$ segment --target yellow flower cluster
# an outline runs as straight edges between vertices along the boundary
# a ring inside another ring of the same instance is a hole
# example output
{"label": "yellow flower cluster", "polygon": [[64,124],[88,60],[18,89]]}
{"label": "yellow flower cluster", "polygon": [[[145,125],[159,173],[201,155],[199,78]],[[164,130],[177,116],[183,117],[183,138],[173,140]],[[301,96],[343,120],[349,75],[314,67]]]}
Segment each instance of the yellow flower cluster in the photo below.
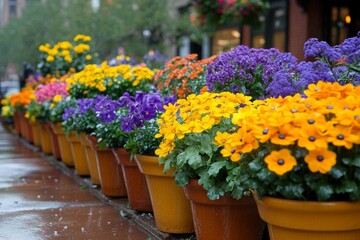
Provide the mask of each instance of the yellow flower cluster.
{"label": "yellow flower cluster", "polygon": [[180,99],[174,104],[169,104],[168,106],[164,106],[165,111],[158,121],[159,125],[159,133],[154,137],[163,137],[162,141],[155,153],[161,157],[166,157],[176,146],[176,139],[182,139],[187,134],[196,133],[200,133],[212,128],[214,125],[219,123],[222,118],[230,118],[231,115],[236,112],[241,104],[250,104],[251,97],[244,96],[243,94],[235,94],[227,92],[219,93],[212,93],[206,92],[200,95],[191,94],[185,99]]}
{"label": "yellow flower cluster", "polygon": [[337,83],[326,83],[321,81],[316,84],[311,84],[305,92],[307,98],[303,98],[299,94],[282,98],[259,100],[243,108],[233,115],[232,122],[239,127],[237,132],[231,133],[218,133],[217,137],[223,140],[214,143],[223,148],[221,152],[224,157],[229,157],[233,161],[239,161],[243,154],[254,153],[256,149],[265,148],[268,153],[264,160],[267,164],[269,170],[281,175],[292,170],[298,163],[296,152],[305,151],[304,160],[311,172],[328,173],[336,163],[337,154],[339,149],[344,148],[350,151],[355,145],[360,144],[360,87],[355,87],[351,84],[342,86]]}
{"label": "yellow flower cluster", "polygon": [[74,47],[74,51],[78,54],[82,54],[82,53],[90,50],[90,46],[87,44],[80,43],[79,45],[78,43],[78,45]]}
{"label": "yellow flower cluster", "polygon": [[141,66],[134,66],[136,67],[132,67],[128,72],[124,74],[124,79],[128,81],[131,81],[133,86],[137,86],[142,80],[152,80],[154,76],[154,71],[153,71],[147,67]]}
{"label": "yellow flower cluster", "polygon": [[130,65],[108,66],[107,62],[103,62],[100,66],[93,64],[86,65],[84,69],[68,78],[66,81],[68,83],[67,88],[68,92],[72,86],[81,84],[87,88],[94,88],[102,92],[106,91],[106,86],[111,86],[114,82],[118,81],[117,78],[119,76],[127,73],[130,69]]}
{"label": "yellow flower cluster", "polygon": [[52,46],[48,43],[39,46],[39,50],[41,53],[42,61],[38,64],[40,73],[45,76],[49,74],[58,77],[71,73],[79,71],[87,64],[92,63],[93,57],[93,53],[90,52],[91,48],[89,44],[91,40],[91,36],[81,35],[77,35],[72,42],[68,41],[62,41],[58,42]]}
{"label": "yellow flower cluster", "polygon": [[89,42],[92,40],[90,36],[79,34],[75,36],[73,40],[76,42],[80,41]]}
{"label": "yellow flower cluster", "polygon": [[67,62],[71,63],[73,61],[71,53],[73,46],[70,42],[66,41],[61,41],[63,42],[59,42],[52,47],[51,46],[49,43],[44,44],[39,46],[39,51],[44,53],[47,54],[46,60],[47,62],[51,62],[55,61],[56,58],[62,58]]}
{"label": "yellow flower cluster", "polygon": [[7,97],[1,100],[1,116],[4,117],[12,117],[14,114],[14,109],[11,105],[10,97]]}

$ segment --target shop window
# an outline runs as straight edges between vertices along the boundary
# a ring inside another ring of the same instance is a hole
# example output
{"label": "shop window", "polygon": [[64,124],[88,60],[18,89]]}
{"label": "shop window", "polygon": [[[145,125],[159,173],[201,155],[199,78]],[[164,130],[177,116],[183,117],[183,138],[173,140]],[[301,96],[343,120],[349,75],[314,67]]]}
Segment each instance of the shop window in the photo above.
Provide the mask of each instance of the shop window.
{"label": "shop window", "polygon": [[240,32],[238,28],[227,28],[225,29],[221,29],[215,32],[213,36],[212,43],[212,54],[216,54],[230,50],[238,45],[239,45],[241,36]]}
{"label": "shop window", "polygon": [[252,47],[257,48],[271,48],[273,47],[278,49],[283,52],[287,51],[287,1],[283,0],[276,0],[270,1],[270,7],[268,11],[265,16],[261,19],[263,23],[261,29],[252,29],[251,40]]}
{"label": "shop window", "polygon": [[333,6],[331,10],[331,34],[330,38],[331,45],[336,45],[342,42],[348,37],[349,33],[349,24],[350,26],[352,20],[351,18],[350,11],[349,7],[341,6]]}

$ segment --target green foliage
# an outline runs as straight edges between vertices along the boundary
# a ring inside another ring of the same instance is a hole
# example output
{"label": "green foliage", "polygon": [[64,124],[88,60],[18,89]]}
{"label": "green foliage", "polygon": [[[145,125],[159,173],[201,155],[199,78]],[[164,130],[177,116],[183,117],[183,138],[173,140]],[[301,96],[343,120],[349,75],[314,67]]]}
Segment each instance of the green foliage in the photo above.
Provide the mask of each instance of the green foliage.
{"label": "green foliage", "polygon": [[123,146],[129,151],[131,151],[132,155],[137,154],[141,154],[154,156],[155,155],[154,150],[158,147],[160,143],[160,139],[154,137],[158,132],[158,126],[154,118],[153,120],[145,121],[143,123],[144,125],[140,128],[135,127],[135,129],[129,133],[127,143]]}
{"label": "green foliage", "polygon": [[125,115],[124,109],[120,108],[116,110],[116,112],[117,118],[111,122],[110,123],[106,123],[97,121],[98,123],[96,126],[93,130],[93,134],[98,140],[102,145],[102,147],[116,148],[124,146],[126,142],[128,134],[122,131],[120,127],[121,123],[120,118]]}
{"label": "green foliage", "polygon": [[[13,18],[0,32],[0,49],[1,55],[0,62],[0,66],[5,66],[10,63],[15,63],[19,70],[25,60],[34,66],[38,63],[38,47],[47,42],[51,44],[73,38],[77,34],[85,34],[91,36],[94,42],[94,51],[99,53],[99,58],[104,59],[110,56],[117,56],[117,47],[122,47],[126,50],[126,54],[136,56],[140,58],[150,49],[163,49],[163,43],[162,38],[165,33],[171,36],[175,34],[177,27],[177,23],[169,20],[170,18],[166,9],[167,5],[167,0],[134,0],[129,3],[128,1],[114,0],[110,3],[107,1],[101,1],[101,8],[95,13],[91,7],[91,1],[75,0],[69,0],[66,5],[61,1],[39,1],[31,1],[24,10],[21,18]],[[149,39],[145,39],[143,35],[143,29],[149,29],[152,33]],[[0,74],[5,71],[5,68],[0,68]]]}
{"label": "green foliage", "polygon": [[76,106],[76,100],[69,97],[66,97],[68,98],[62,100],[55,104],[54,105],[50,110],[50,115],[49,120],[52,122],[61,122],[63,121],[62,117],[65,108],[74,107]]}

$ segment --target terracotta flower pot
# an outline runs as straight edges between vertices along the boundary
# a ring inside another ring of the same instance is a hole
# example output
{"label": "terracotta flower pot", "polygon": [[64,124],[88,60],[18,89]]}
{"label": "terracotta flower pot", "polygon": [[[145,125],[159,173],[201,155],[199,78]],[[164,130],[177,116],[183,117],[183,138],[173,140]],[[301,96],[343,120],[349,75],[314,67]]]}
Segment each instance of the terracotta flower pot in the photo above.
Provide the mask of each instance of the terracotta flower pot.
{"label": "terracotta flower pot", "polygon": [[50,135],[50,139],[52,151],[53,156],[57,159],[61,159],[60,147],[59,146],[58,139],[55,133],[54,132],[53,128],[51,127],[51,123],[46,123],[46,128],[47,128]]}
{"label": "terracotta flower pot", "polygon": [[147,185],[145,176],[141,173],[135,160],[130,160],[130,153],[123,148],[116,148],[112,150],[116,158],[118,164],[121,166],[127,191],[128,200],[131,208],[138,211],[151,212],[152,208],[151,201]]}
{"label": "terracotta flower pot", "polygon": [[75,167],[76,173],[81,176],[88,176],[89,174],[89,170],[86,158],[84,149],[80,141],[80,137],[75,133],[71,133],[71,134],[66,136],[67,139],[70,144],[70,147]]}
{"label": "terracotta flower pot", "polygon": [[14,122],[14,125],[15,131],[17,135],[21,135],[21,122],[20,124],[21,118],[21,112],[19,111],[15,111],[14,114],[13,118]]}
{"label": "terracotta flower pot", "polygon": [[41,139],[40,130],[40,126],[38,122],[39,121],[30,121],[30,123],[32,126],[33,142],[35,146],[41,147]]}
{"label": "terracotta flower pot", "polygon": [[30,122],[30,119],[28,119],[24,117],[25,125],[25,136],[26,140],[30,143],[31,143],[35,142],[33,140],[33,135],[32,126]]}
{"label": "terracotta flower pot", "polygon": [[95,151],[91,148],[89,141],[88,141],[85,133],[81,133],[80,136],[80,141],[83,147],[85,152],[85,156],[88,164],[90,176],[92,183],[96,185],[100,185],[100,182],[99,173],[96,161],[96,155]]}
{"label": "terracotta flower pot", "polygon": [[74,166],[74,162],[72,154],[70,145],[63,130],[62,131],[62,127],[61,123],[51,123],[51,127],[52,127],[54,132],[58,139],[59,147],[60,151],[61,159],[64,164],[68,166]]}
{"label": "terracotta flower pot", "polygon": [[127,193],[123,175],[120,165],[117,164],[116,159],[111,149],[107,148],[99,148],[97,142],[96,137],[92,136],[87,136],[88,139],[92,147],[96,153],[96,160],[99,171],[99,174],[102,191],[106,196],[117,197],[126,197]]}
{"label": "terracotta flower pot", "polygon": [[51,137],[49,131],[46,126],[46,123],[42,122],[40,124],[41,145],[41,148],[44,153],[48,154],[52,154],[51,140],[50,139]]}
{"label": "terracotta flower pot", "polygon": [[158,157],[141,155],[136,155],[135,158],[138,164],[140,171],[145,174],[151,199],[154,215],[156,225],[158,229],[164,232],[180,234],[190,233],[194,233],[194,225],[193,223],[191,209],[189,200],[185,196],[183,189],[175,184],[175,180],[170,171],[165,176],[163,172],[163,167],[159,165]]}
{"label": "terracotta flower pot", "polygon": [[255,202],[252,197],[245,197],[239,200],[237,200],[229,196],[224,196],[217,200],[211,200],[208,198],[206,190],[198,184],[197,180],[191,180],[184,188],[185,194],[191,203],[196,235],[196,240],[221,239],[257,240],[262,238],[263,231],[265,227],[265,223],[260,219]]}
{"label": "terracotta flower pot", "polygon": [[260,216],[268,225],[269,234],[271,240],[331,240],[337,240],[341,239],[348,240],[356,240],[360,239],[360,202],[323,202],[301,201],[280,199],[269,197],[264,197],[260,200],[255,196],[256,201]]}
{"label": "terracotta flower pot", "polygon": [[18,115],[20,127],[20,136],[24,138],[25,139],[27,138],[26,134],[27,134],[26,128],[26,124],[25,111],[16,111],[19,113],[17,113]]}

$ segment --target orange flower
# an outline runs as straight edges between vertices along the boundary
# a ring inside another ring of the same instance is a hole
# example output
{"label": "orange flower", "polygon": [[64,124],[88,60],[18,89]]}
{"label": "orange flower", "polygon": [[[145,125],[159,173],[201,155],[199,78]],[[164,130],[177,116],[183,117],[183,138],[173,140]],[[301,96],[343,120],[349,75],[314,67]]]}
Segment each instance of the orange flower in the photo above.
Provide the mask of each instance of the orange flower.
{"label": "orange flower", "polygon": [[230,160],[234,162],[238,162],[241,158],[241,156],[240,154],[235,147],[232,147],[231,144],[225,144],[224,148],[221,151],[221,155],[222,153],[223,157],[230,157]]}
{"label": "orange flower", "polygon": [[308,155],[306,155],[304,160],[308,165],[309,168],[311,172],[319,172],[323,174],[324,174],[330,171],[332,167],[336,164],[336,154],[333,152],[324,148],[320,148],[313,151],[310,151]]}
{"label": "orange flower", "polygon": [[178,98],[184,98],[190,94],[194,93],[198,94],[203,88],[206,84],[205,79],[205,67],[216,58],[212,57],[208,59],[200,60],[196,60],[197,56],[196,54],[192,54],[183,58],[179,57],[175,57],[166,63],[164,69],[157,72],[154,78],[154,84],[156,85],[157,89],[166,94],[176,94]]}
{"label": "orange flower", "polygon": [[316,126],[312,125],[308,126],[310,125],[302,127],[299,132],[300,136],[298,142],[298,146],[303,147],[310,151],[315,149],[318,148],[324,148],[326,149],[328,145],[327,143],[327,139],[321,133]]}
{"label": "orange flower", "polygon": [[282,149],[279,151],[273,151],[269,154],[271,155],[266,156],[264,160],[267,164],[269,170],[275,172],[276,174],[281,176],[287,172],[291,171],[297,164],[296,159],[292,156],[290,151],[287,149]]}
{"label": "orange flower", "polygon": [[277,133],[273,135],[270,139],[271,143],[281,145],[283,146],[290,145],[294,144],[297,139],[299,138],[299,134],[297,128],[290,124],[285,124],[279,128]]}
{"label": "orange flower", "polygon": [[343,146],[348,149],[352,148],[354,143],[356,143],[360,140],[358,135],[353,135],[351,131],[352,129],[353,128],[346,126],[338,125],[334,127],[330,129],[329,128],[327,141],[331,143],[336,146]]}

